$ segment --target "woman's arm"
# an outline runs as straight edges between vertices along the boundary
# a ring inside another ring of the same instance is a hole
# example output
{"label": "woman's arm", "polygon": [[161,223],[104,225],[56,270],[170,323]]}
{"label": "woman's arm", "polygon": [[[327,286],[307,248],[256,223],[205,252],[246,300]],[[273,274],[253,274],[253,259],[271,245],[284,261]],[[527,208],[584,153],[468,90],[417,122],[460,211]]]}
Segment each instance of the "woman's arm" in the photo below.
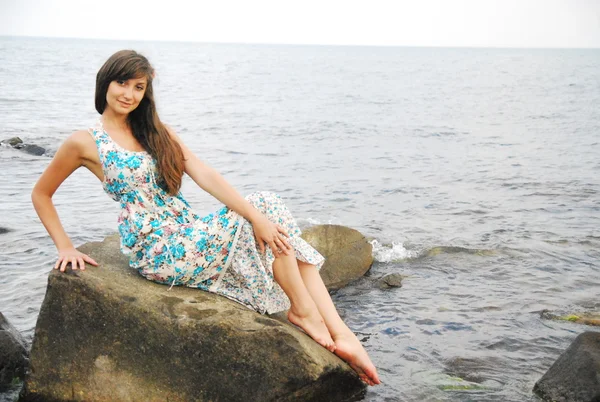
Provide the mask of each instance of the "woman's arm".
{"label": "woman's arm", "polygon": [[54,242],[59,253],[59,259],[54,266],[55,270],[61,264],[61,271],[65,270],[67,264],[71,261],[73,269],[77,269],[78,264],[81,269],[85,269],[84,261],[94,265],[98,264],[88,256],[76,250],[61,223],[52,200],[52,196],[65,179],[83,164],[83,135],[90,137],[86,131],[79,131],[70,136],[60,147],[54,157],[33,188],[31,196],[34,207],[41,221]]}
{"label": "woman's arm", "polygon": [[185,160],[185,172],[204,190],[231,209],[239,214],[252,223],[261,251],[264,252],[264,243],[267,243],[275,254],[278,255],[278,250],[282,250],[284,254],[289,254],[291,247],[285,239],[289,236],[285,230],[280,226],[272,223],[235,190],[216,170],[201,161],[181,140],[173,131],[170,127],[169,132],[181,146]]}

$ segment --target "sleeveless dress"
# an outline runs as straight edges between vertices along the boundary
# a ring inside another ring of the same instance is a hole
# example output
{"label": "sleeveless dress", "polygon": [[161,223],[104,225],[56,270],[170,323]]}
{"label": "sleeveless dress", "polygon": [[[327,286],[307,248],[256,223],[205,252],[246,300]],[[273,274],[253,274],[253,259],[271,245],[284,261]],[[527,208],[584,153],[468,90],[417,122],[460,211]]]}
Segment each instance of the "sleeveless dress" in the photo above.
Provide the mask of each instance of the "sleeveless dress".
{"label": "sleeveless dress", "polygon": [[[187,286],[219,294],[236,301],[258,312],[270,314],[288,309],[290,305],[289,300],[281,288],[274,280],[272,267],[274,256],[270,248],[265,246],[266,251],[261,253],[256,242],[251,223],[226,206],[203,217],[198,216],[181,194],[171,196],[157,184],[158,173],[155,159],[148,152],[135,152],[124,149],[111,139],[99,120],[89,131],[96,143],[104,176],[103,188],[110,197],[120,203],[121,211],[118,220],[121,251],[129,257],[129,264],[143,276],[152,281],[173,286]],[[290,212],[278,195],[268,192],[256,192],[245,198],[271,221],[280,225],[288,232],[290,245],[294,248],[296,258],[321,268],[325,259],[300,236],[301,232]]]}

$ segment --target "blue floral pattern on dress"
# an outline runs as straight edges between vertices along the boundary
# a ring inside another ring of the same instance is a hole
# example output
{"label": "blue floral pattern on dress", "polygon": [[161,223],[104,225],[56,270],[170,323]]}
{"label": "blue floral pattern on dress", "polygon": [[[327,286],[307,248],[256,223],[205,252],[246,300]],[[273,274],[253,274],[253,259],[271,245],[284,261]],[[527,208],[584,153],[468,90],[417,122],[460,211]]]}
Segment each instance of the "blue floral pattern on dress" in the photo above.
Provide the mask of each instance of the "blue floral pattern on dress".
{"label": "blue floral pattern on dress", "polygon": [[[274,255],[267,246],[265,253],[260,252],[250,223],[227,206],[203,217],[197,215],[180,193],[174,196],[169,194],[157,184],[158,173],[156,162],[149,153],[128,151],[115,143],[104,129],[100,119],[89,131],[96,142],[104,176],[103,187],[110,197],[121,204],[121,212],[118,218],[121,251],[129,257],[131,267],[137,269],[142,276],[155,282],[171,285],[183,285],[217,293],[241,303],[261,313],[273,313],[289,308],[289,300],[279,285],[274,281],[272,267]],[[257,192],[245,198],[270,220],[283,226],[290,235],[290,243],[295,249],[297,259],[314,265],[320,270],[325,259],[300,237],[300,230],[291,214],[279,196],[268,192]]]}

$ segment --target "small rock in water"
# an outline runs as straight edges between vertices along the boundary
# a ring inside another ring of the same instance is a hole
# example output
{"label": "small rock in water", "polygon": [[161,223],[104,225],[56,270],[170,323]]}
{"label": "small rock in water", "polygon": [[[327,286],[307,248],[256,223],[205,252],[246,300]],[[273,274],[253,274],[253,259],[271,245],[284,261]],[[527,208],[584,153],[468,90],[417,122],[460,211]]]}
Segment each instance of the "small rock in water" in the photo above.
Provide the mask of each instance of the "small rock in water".
{"label": "small rock in water", "polygon": [[389,274],[383,277],[380,281],[381,287],[385,288],[388,287],[402,287],[402,279],[404,278],[402,275],[395,273],[391,274]]}
{"label": "small rock in water", "polygon": [[540,312],[540,318],[545,319],[555,319],[558,317],[554,314],[550,312],[552,311],[545,309]]}
{"label": "small rock in water", "polygon": [[28,354],[25,342],[21,335],[6,319],[2,313],[0,313],[0,390],[5,390],[14,386],[20,381],[24,379],[28,364]]}
{"label": "small rock in water", "polygon": [[0,228],[0,234],[4,234],[10,231],[9,230],[9,229],[1,227]]}
{"label": "small rock in water", "polygon": [[580,324],[595,326],[600,326],[600,314],[595,312],[586,312],[574,314],[558,315],[554,314],[548,310],[542,310],[540,313],[540,317],[543,319],[567,321]]}
{"label": "small rock in water", "polygon": [[18,149],[19,149],[29,154],[37,156],[42,156],[46,151],[45,149],[41,147],[34,144],[28,144],[22,145],[24,144],[20,144],[14,147]]}
{"label": "small rock in water", "polygon": [[481,383],[502,373],[503,367],[501,360],[494,357],[454,357],[445,361],[445,373],[454,377],[459,377],[467,381],[477,383]]}
{"label": "small rock in water", "polygon": [[0,143],[5,144],[7,144],[13,147],[14,147],[19,144],[21,144],[24,142],[18,137],[14,137],[12,138],[0,141]]}

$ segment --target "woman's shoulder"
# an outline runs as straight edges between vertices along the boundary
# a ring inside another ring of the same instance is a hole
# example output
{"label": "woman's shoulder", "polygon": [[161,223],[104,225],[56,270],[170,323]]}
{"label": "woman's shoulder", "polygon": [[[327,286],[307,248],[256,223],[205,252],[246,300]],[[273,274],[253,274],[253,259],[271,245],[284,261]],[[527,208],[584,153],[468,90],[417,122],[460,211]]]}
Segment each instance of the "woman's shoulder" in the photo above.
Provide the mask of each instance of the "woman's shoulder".
{"label": "woman's shoulder", "polygon": [[80,155],[85,155],[92,151],[95,152],[96,148],[95,140],[88,130],[83,129],[72,132],[61,145],[71,151]]}
{"label": "woman's shoulder", "polygon": [[95,144],[95,141],[89,130],[81,129],[82,130],[77,130],[72,133],[66,138],[65,143],[68,142],[72,143],[74,145],[84,146],[92,144]]}

